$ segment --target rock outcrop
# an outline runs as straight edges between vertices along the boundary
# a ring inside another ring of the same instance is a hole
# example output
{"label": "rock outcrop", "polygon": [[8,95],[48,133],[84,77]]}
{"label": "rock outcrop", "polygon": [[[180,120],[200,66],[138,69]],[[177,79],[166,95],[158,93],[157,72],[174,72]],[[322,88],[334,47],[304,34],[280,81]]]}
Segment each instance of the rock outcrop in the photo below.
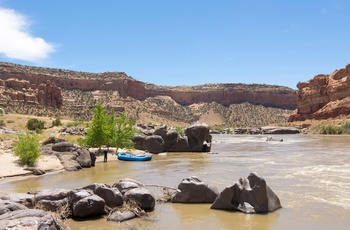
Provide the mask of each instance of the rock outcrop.
{"label": "rock outcrop", "polygon": [[51,138],[44,143],[49,143],[41,148],[41,152],[44,154],[57,156],[66,171],[77,171],[83,168],[88,168],[95,165],[96,157],[94,153],[90,152],[87,148],[81,147],[70,142],[66,142],[50,143],[52,140]]}
{"label": "rock outcrop", "polygon": [[1,80],[0,78],[0,99],[9,99],[12,101],[22,102],[34,105],[39,105],[58,108],[61,108],[63,102],[63,98],[61,92],[61,88],[57,87],[55,83],[48,80],[44,81],[39,84],[33,84],[27,80],[20,80],[16,78],[12,78],[5,79]]}
{"label": "rock outcrop", "polygon": [[209,152],[211,149],[212,135],[211,137],[209,127],[205,124],[201,124],[197,123],[199,124],[194,124],[185,129],[183,137],[175,128],[168,129],[167,126],[162,126],[154,129],[146,128],[138,127],[144,134],[137,134],[133,137],[134,147],[140,150],[146,150],[151,153],[172,152]]}
{"label": "rock outcrop", "polygon": [[297,108],[289,118],[288,121],[292,122],[295,121],[302,121],[308,119],[317,119],[340,118],[350,117],[350,63],[343,69],[337,70],[330,74],[321,74],[316,76],[307,82],[299,82],[297,86],[298,87],[297,98]]}

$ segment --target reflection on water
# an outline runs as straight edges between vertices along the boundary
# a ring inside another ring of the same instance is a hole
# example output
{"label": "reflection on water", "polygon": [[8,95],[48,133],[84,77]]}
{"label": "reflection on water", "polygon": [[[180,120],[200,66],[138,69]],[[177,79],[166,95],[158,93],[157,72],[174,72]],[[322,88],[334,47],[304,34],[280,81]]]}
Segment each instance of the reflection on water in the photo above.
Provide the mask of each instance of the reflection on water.
{"label": "reflection on water", "polygon": [[350,165],[349,136],[286,135],[279,135],[275,138],[283,138],[283,142],[266,141],[266,136],[260,135],[213,135],[212,152],[218,154],[198,153],[168,153],[164,155],[154,155],[152,161],[144,162],[128,162],[118,161],[103,163],[98,163],[95,167],[77,172],[63,172],[0,185],[1,191],[24,192],[46,188],[78,188],[93,183],[101,183],[112,184],[123,178],[131,178],[146,184],[154,184],[177,187],[181,180],[190,176],[196,176],[207,183],[217,186],[220,191],[236,182],[241,177],[247,177],[250,172],[255,172],[265,178],[268,184],[280,198],[283,208],[273,213],[265,215],[248,215],[237,212],[229,212],[210,209],[210,204],[158,204],[148,220],[136,219],[123,223],[110,223],[103,220],[77,221],[70,220],[69,224],[72,229],[129,229],[133,227],[140,229],[308,229],[346,229],[350,224]]}

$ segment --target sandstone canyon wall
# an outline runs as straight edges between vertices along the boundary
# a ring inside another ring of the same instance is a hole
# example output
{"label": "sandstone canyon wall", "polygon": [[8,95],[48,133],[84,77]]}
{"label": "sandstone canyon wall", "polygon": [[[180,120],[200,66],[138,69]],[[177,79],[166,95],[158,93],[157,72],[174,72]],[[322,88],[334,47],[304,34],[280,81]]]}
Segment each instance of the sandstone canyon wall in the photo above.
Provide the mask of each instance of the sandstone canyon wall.
{"label": "sandstone canyon wall", "polygon": [[60,108],[62,105],[63,100],[60,88],[53,83],[48,80],[46,82],[35,85],[31,84],[28,80],[19,80],[14,78],[10,78],[6,80],[0,80],[0,98],[3,101],[7,101],[6,103],[8,103],[7,99],[11,99],[11,101],[20,102],[25,102],[29,104],[46,106]]}
{"label": "sandstone canyon wall", "polygon": [[28,81],[33,87],[38,88],[40,84],[45,84],[52,81],[57,87],[67,90],[74,90],[91,91],[96,90],[117,91],[122,98],[131,97],[138,100],[144,100],[149,97],[162,96],[169,96],[178,103],[182,105],[188,105],[202,102],[206,103],[214,101],[224,105],[247,102],[267,106],[290,109],[296,109],[296,91],[287,87],[255,84],[248,85],[244,84],[211,84],[198,86],[174,87],[162,87],[144,83],[136,80],[128,76],[122,72],[110,72],[97,74],[57,69],[24,66],[8,63],[0,62],[0,79],[5,80],[15,78],[21,81]]}
{"label": "sandstone canyon wall", "polygon": [[297,108],[289,118],[288,121],[302,121],[308,119],[317,119],[340,118],[349,117],[350,113],[350,63],[345,68],[337,70],[330,74],[321,74],[316,76],[307,82],[301,82],[297,84],[298,89],[297,94]]}

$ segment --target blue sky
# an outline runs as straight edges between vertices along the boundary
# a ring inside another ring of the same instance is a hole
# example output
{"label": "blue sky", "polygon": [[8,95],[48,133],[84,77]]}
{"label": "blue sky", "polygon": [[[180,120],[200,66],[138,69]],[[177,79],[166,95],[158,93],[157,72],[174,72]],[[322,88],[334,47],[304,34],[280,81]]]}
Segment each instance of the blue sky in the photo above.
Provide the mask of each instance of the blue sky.
{"label": "blue sky", "polygon": [[97,1],[87,0],[0,0],[0,60],[19,64],[66,69],[95,73],[121,71],[138,80],[159,85],[196,85],[210,83],[252,83],[282,85],[296,89],[296,84],[300,81],[307,81],[319,73],[328,74],[350,63],[350,41],[349,18],[350,0],[310,0],[300,1],[278,0],[125,0],[101,0]]}

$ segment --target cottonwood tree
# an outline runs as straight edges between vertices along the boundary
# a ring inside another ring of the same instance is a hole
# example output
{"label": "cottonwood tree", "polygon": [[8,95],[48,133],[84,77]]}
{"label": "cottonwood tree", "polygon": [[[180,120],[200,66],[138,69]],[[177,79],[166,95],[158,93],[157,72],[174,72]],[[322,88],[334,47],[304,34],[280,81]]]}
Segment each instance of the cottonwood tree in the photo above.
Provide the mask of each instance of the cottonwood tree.
{"label": "cottonwood tree", "polygon": [[99,101],[93,111],[94,112],[94,116],[89,124],[89,128],[86,133],[85,138],[82,142],[87,146],[101,149],[101,146],[106,144],[107,142],[108,144],[109,132],[110,128],[109,128],[107,116],[107,110],[103,108],[101,103]]}
{"label": "cottonwood tree", "polygon": [[133,149],[134,145],[132,138],[134,135],[136,131],[134,127],[134,124],[132,120],[127,118],[126,113],[122,112],[117,119],[113,114],[110,118],[110,123],[113,124],[111,128],[110,137],[110,142],[111,140],[110,146],[114,146],[117,150],[120,148]]}
{"label": "cottonwood tree", "polygon": [[100,150],[102,145],[106,145],[107,147],[111,147],[122,148],[132,149],[134,145],[132,139],[136,131],[134,127],[133,121],[127,118],[125,112],[121,113],[118,118],[116,117],[114,111],[108,111],[102,107],[102,103],[98,102],[94,111],[94,115],[88,129],[84,140],[84,144],[90,147],[96,147]]}

